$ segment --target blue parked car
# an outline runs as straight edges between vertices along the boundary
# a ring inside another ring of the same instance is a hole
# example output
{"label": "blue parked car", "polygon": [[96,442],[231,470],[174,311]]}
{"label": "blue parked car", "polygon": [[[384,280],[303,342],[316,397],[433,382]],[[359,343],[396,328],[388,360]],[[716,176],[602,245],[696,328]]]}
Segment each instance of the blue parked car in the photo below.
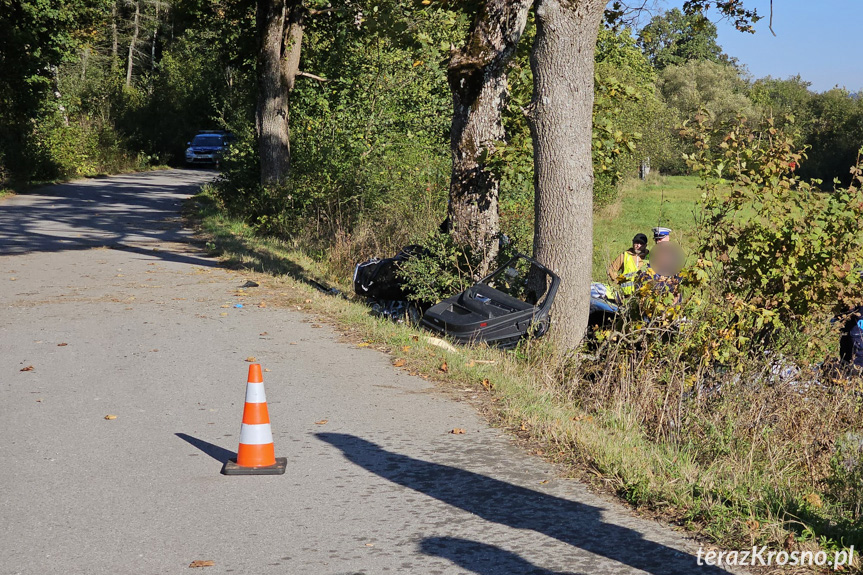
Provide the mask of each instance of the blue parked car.
{"label": "blue parked car", "polygon": [[212,131],[201,131],[193,138],[191,142],[187,142],[187,148],[185,152],[186,165],[203,164],[210,164],[218,167],[225,151],[237,138],[229,132],[218,130]]}

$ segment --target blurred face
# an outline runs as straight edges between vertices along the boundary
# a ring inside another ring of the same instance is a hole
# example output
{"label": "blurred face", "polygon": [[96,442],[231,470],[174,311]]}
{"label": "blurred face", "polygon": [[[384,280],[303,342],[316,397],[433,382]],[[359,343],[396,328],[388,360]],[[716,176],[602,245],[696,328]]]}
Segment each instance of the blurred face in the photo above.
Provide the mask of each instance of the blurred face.
{"label": "blurred face", "polygon": [[634,242],[633,245],[633,250],[636,252],[641,252],[645,246],[644,245],[644,244],[638,242]]}
{"label": "blurred face", "polygon": [[669,236],[662,236],[664,237],[656,238],[655,237],[656,244],[669,241]]}
{"label": "blurred face", "polygon": [[665,276],[672,276],[678,273],[684,264],[685,256],[680,248],[671,243],[663,242],[662,245],[658,245],[650,252],[650,266],[658,273]]}

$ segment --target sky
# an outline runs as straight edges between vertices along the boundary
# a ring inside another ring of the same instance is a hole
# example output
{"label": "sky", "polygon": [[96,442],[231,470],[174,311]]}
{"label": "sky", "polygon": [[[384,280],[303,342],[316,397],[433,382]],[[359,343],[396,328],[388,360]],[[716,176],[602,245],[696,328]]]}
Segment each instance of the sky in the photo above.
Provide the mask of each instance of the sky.
{"label": "sky", "polygon": [[[863,0],[773,0],[773,30],[776,36],[769,31],[770,0],[745,0],[744,6],[756,9],[763,18],[755,26],[756,34],[739,33],[730,22],[717,21],[717,13],[713,9],[706,14],[717,24],[719,43],[727,54],[738,59],[755,79],[769,75],[779,79],[799,74],[802,79],[811,83],[810,89],[817,92],[827,91],[837,85],[853,92],[863,92]],[[657,0],[656,4],[660,11],[682,6],[683,0]]]}

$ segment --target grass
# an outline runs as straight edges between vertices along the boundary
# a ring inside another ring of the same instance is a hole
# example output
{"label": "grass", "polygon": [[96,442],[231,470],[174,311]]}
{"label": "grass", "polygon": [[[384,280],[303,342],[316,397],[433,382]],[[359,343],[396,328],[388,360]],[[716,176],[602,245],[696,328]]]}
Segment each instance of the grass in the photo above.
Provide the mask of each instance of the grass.
{"label": "grass", "polygon": [[[587,479],[644,512],[682,526],[726,549],[743,548],[759,543],[780,547],[790,532],[798,549],[833,548],[863,540],[858,526],[850,525],[839,532],[822,510],[795,506],[795,497],[806,501],[815,488],[785,463],[784,455],[813,443],[806,437],[777,444],[767,440],[769,454],[764,462],[753,464],[751,454],[760,438],[749,438],[717,414],[715,427],[706,419],[705,432],[682,441],[668,441],[647,436],[643,419],[628,399],[659,383],[637,379],[612,383],[611,395],[621,399],[590,409],[588,400],[578,400],[578,385],[591,385],[574,379],[568,358],[560,356],[545,340],[529,342],[511,353],[480,346],[442,349],[421,330],[372,317],[363,303],[322,293],[319,283],[327,283],[349,293],[348,278],[327,277],[331,268],[286,241],[255,235],[249,227],[221,213],[212,198],[204,192],[189,207],[212,251],[219,253],[227,265],[260,273],[259,282],[274,295],[266,297],[269,305],[293,306],[326,318],[358,345],[386,351],[407,372],[439,381],[442,390],[478,404],[493,423],[528,441],[532,451],[564,466],[570,476]],[[617,218],[610,209],[596,221],[597,239],[630,237],[644,225],[646,233],[655,224],[664,190],[663,223],[679,232],[681,244],[693,228],[690,214],[698,195],[695,178],[668,178],[634,185],[623,194]],[[830,413],[825,407],[792,390],[776,388],[766,404],[774,426],[803,430],[793,419],[797,414]],[[730,403],[730,411],[750,409],[752,396],[743,396]],[[795,401],[804,411],[791,409]]]}
{"label": "grass", "polygon": [[631,240],[636,233],[644,233],[650,238],[652,228],[658,226],[670,227],[673,231],[672,238],[686,249],[691,244],[695,224],[694,211],[702,193],[698,188],[701,179],[693,176],[657,176],[649,178],[647,182],[633,181],[624,187],[617,202],[595,214],[594,223],[593,281],[607,281],[605,270],[610,263],[623,251],[631,247]]}

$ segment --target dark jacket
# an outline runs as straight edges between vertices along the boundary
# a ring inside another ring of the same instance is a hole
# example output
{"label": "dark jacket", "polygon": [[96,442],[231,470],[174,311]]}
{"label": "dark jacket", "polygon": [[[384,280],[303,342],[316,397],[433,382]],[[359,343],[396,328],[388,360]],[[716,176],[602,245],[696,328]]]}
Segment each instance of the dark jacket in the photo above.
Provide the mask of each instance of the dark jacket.
{"label": "dark jacket", "polygon": [[849,337],[851,345],[851,360],[855,366],[863,368],[863,319],[856,322],[849,333]]}

